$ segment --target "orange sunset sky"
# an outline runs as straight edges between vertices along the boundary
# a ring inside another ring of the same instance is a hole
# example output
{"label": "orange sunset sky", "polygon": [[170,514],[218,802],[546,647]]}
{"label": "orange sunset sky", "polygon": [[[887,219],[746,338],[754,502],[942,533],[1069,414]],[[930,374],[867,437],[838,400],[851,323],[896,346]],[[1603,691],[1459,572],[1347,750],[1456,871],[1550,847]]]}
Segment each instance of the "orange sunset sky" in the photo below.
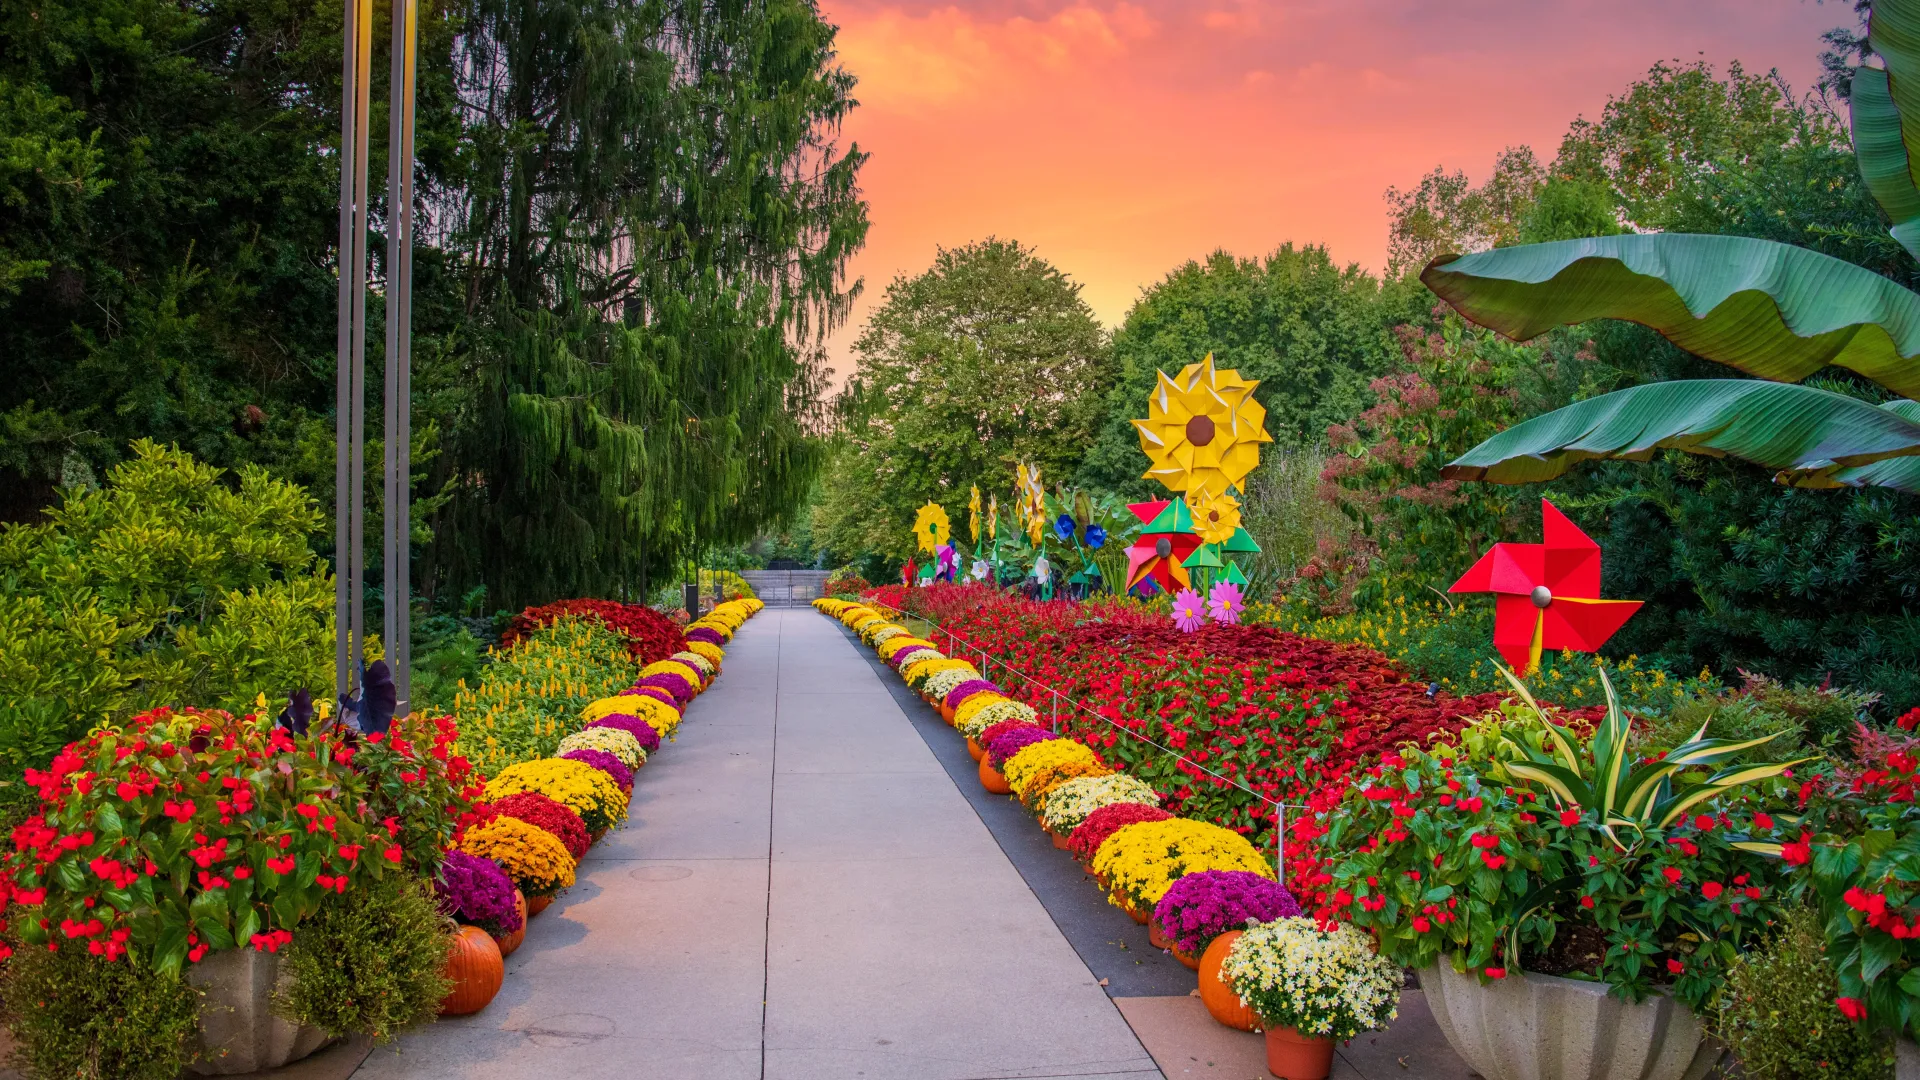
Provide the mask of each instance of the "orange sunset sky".
{"label": "orange sunset sky", "polygon": [[1821,31],[1853,21],[1851,3],[1805,0],[1323,0],[976,0],[964,3],[821,0],[826,17],[838,25],[841,61],[859,80],[856,108],[842,135],[873,155],[861,173],[873,229],[851,272],[865,280],[865,295],[829,347],[840,378],[852,369],[849,346],[893,277],[925,270],[939,245],[955,246],[993,233],[1028,244],[1083,285],[1083,295],[1106,326],[1116,326],[1139,293],[1180,263],[1221,247],[1245,257],[1265,253],[1284,241],[1326,244],[1335,259],[1379,270],[1386,259],[1386,187],[1410,187],[1437,164],[1483,180],[1500,148],[1525,142],[1550,161],[1571,118],[1598,115],[1608,98],[1661,59],[1741,61],[1751,70],[1777,69],[1801,92],[1817,78]]}

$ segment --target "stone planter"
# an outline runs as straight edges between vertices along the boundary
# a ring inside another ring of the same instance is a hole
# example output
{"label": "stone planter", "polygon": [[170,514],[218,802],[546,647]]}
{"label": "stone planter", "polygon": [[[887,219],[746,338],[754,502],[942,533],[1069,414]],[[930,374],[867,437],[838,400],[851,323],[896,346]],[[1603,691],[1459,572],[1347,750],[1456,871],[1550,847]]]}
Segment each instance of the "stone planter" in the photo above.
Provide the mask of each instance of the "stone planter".
{"label": "stone planter", "polygon": [[188,970],[189,983],[204,993],[199,1008],[200,1059],[189,1070],[198,1075],[232,1075],[276,1068],[308,1056],[331,1040],[320,1028],[294,1024],[272,1013],[270,995],[290,977],[283,975],[277,955],[242,947],[214,952]]}
{"label": "stone planter", "polygon": [[1535,974],[1515,974],[1483,986],[1474,974],[1457,974],[1446,960],[1418,974],[1437,1025],[1456,1052],[1486,1080],[1702,1080],[1724,1053],[1688,1008],[1670,998],[1656,995],[1637,1005],[1608,994],[1606,984]]}
{"label": "stone planter", "polygon": [[1896,1080],[1920,1080],[1920,1044],[1913,1039],[1902,1037],[1896,1041]]}

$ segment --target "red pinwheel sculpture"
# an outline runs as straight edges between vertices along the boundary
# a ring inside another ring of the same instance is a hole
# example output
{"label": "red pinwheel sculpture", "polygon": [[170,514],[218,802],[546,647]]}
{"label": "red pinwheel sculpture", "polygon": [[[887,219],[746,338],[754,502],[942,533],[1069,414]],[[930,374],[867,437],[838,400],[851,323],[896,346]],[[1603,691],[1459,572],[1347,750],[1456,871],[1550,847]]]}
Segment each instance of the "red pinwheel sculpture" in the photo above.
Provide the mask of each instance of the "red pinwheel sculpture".
{"label": "red pinwheel sculpture", "polygon": [[1142,581],[1151,577],[1164,592],[1170,594],[1190,586],[1190,575],[1182,563],[1201,546],[1202,538],[1192,531],[1192,522],[1183,500],[1160,500],[1128,505],[1130,509],[1146,528],[1127,549],[1129,563],[1125,591],[1131,591]]}
{"label": "red pinwheel sculpture", "polygon": [[1601,553],[1598,545],[1548,501],[1542,499],[1544,544],[1498,543],[1449,588],[1451,593],[1491,592],[1497,595],[1494,643],[1503,658],[1522,673],[1536,669],[1544,650],[1596,651],[1641,605],[1640,601],[1600,599]]}

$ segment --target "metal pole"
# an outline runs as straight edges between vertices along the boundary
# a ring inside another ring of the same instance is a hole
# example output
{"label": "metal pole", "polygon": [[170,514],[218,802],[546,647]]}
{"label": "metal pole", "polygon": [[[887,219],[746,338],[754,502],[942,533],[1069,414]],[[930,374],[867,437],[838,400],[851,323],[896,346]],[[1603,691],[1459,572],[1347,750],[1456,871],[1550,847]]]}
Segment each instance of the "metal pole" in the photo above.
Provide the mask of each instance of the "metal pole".
{"label": "metal pole", "polygon": [[413,220],[414,100],[417,10],[414,0],[394,0],[392,7],[389,144],[386,348],[383,575],[386,591],[383,630],[397,693],[396,716],[410,713],[410,279]]}
{"label": "metal pole", "polygon": [[354,686],[361,617],[359,445],[361,401],[360,369],[364,350],[365,223],[366,155],[365,113],[369,87],[371,0],[351,0],[344,8],[338,295],[336,409],[335,595],[335,693],[345,696]]}

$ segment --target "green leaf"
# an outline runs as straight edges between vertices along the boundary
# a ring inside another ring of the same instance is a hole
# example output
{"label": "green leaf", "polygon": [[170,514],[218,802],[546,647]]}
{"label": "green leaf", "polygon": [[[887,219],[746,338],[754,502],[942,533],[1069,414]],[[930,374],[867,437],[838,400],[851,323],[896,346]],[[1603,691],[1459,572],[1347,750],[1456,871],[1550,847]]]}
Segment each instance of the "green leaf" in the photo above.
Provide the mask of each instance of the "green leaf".
{"label": "green leaf", "polygon": [[1884,934],[1873,934],[1863,938],[1861,978],[1870,984],[1884,971],[1899,959],[1902,949],[1900,941]]}
{"label": "green leaf", "polygon": [[177,974],[185,962],[187,950],[187,929],[183,926],[170,926],[163,929],[156,944],[154,952],[154,968],[162,974]]}
{"label": "green leaf", "polygon": [[1588,399],[1522,422],[1483,442],[1442,469],[1445,478],[1515,484],[1553,480],[1578,462],[1599,459],[1648,461],[1657,449],[1674,449],[1716,457],[1731,456],[1774,469],[1779,481],[1806,487],[1835,487],[1840,470],[1903,455],[1920,455],[1920,424],[1853,398],[1810,387],[1753,380],[1680,380],[1642,385]]}
{"label": "green leaf", "polygon": [[1651,327],[1685,350],[1765,379],[1797,383],[1830,364],[1846,367],[1911,398],[1920,392],[1920,296],[1871,271],[1806,248],[1746,237],[1673,234],[1628,234],[1495,249],[1465,256],[1442,255],[1427,266],[1421,280],[1469,319],[1523,341],[1554,327],[1601,318],[1625,319]]}
{"label": "green leaf", "polygon": [[194,896],[189,907],[189,914],[196,925],[204,934],[211,924],[218,924],[224,928],[231,921],[224,890],[209,890]]}
{"label": "green leaf", "polygon": [[256,907],[249,905],[244,911],[234,931],[234,936],[237,943],[246,943],[256,934],[260,932],[260,918]]}
{"label": "green leaf", "polygon": [[1897,109],[1887,70],[1860,66],[1855,69],[1850,94],[1851,131],[1863,180],[1876,201],[1894,223],[1889,233],[1914,255],[1920,258],[1920,191],[1915,185],[1901,112]]}

